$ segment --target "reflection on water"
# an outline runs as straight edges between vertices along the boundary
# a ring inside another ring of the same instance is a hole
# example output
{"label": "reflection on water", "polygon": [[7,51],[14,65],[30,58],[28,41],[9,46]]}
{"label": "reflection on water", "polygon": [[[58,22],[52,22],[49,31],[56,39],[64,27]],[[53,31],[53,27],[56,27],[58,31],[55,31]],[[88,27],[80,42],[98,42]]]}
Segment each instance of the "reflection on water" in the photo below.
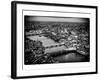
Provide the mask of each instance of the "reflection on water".
{"label": "reflection on water", "polygon": [[76,55],[76,53],[70,53],[70,54],[59,56],[55,58],[57,60],[61,62],[67,62],[65,61],[69,62],[73,62],[76,61],[74,62],[81,61],[86,57],[80,55]]}
{"label": "reflection on water", "polygon": [[60,62],[78,62],[85,61],[89,61],[89,56],[85,56],[81,54],[74,50],[69,51],[63,50],[65,51],[60,51],[52,53],[51,57],[52,55],[54,58]]}

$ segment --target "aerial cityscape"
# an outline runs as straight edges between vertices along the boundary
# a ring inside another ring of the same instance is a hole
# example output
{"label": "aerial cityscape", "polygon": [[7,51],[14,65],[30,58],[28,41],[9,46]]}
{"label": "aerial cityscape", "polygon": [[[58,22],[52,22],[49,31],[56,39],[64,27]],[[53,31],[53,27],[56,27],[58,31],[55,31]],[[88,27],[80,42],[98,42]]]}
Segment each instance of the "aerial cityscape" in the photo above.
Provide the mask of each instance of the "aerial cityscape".
{"label": "aerial cityscape", "polygon": [[44,64],[59,63],[76,62],[89,62],[90,60],[90,52],[89,31],[89,19],[87,18],[63,18],[43,17],[25,16],[24,17],[24,50],[24,63],[25,65],[36,64]]}

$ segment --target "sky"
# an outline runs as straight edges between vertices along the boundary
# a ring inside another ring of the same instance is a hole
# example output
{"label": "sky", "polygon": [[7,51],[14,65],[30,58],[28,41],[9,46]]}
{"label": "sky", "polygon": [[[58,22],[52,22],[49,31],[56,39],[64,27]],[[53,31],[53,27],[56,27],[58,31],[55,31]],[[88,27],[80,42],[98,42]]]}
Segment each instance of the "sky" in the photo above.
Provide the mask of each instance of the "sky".
{"label": "sky", "polygon": [[84,23],[88,23],[89,19],[87,18],[82,18],[68,17],[63,18],[65,17],[52,17],[38,16],[25,16],[25,20],[31,22],[37,21],[46,22],[75,22]]}

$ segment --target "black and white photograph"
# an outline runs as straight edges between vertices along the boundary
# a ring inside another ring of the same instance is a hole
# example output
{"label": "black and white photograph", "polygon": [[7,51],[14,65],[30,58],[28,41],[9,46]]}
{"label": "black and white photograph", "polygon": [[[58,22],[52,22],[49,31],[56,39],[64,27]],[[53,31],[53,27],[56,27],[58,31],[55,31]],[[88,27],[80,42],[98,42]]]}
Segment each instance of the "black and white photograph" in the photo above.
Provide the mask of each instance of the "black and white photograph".
{"label": "black and white photograph", "polygon": [[90,50],[89,31],[90,33],[89,29],[90,25],[89,18],[65,17],[53,17],[35,16],[31,16],[25,15],[24,18],[24,52],[24,63],[25,65],[36,64],[43,64],[60,63],[83,62],[89,62],[90,60]]}
{"label": "black and white photograph", "polygon": [[96,74],[97,72],[97,6],[79,5],[60,4],[48,3],[23,2],[13,1],[11,7],[11,16],[12,14],[11,21],[11,26],[12,24],[11,31],[12,48],[11,57],[11,76],[13,79],[24,78],[46,77],[57,76],[79,75],[88,74]]}

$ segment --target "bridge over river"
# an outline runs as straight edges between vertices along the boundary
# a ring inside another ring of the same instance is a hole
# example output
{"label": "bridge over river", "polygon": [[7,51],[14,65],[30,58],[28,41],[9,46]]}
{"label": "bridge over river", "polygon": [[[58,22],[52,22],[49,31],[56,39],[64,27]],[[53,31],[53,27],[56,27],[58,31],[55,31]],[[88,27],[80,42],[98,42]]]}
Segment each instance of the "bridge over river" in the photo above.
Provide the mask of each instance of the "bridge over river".
{"label": "bridge over river", "polygon": [[[55,56],[56,55],[60,55],[58,54],[62,55],[55,58],[56,59],[60,61],[60,62],[64,62],[69,61],[67,62],[72,61],[70,62],[75,61],[80,61],[84,59],[87,55],[86,56],[84,52],[78,52],[77,53],[76,48],[66,48],[64,43],[58,43],[51,39],[47,37],[38,35],[33,35],[35,36],[28,36],[29,39],[33,40],[37,40],[42,42],[44,47],[45,47],[45,53]],[[64,53],[63,55],[61,54]]]}

